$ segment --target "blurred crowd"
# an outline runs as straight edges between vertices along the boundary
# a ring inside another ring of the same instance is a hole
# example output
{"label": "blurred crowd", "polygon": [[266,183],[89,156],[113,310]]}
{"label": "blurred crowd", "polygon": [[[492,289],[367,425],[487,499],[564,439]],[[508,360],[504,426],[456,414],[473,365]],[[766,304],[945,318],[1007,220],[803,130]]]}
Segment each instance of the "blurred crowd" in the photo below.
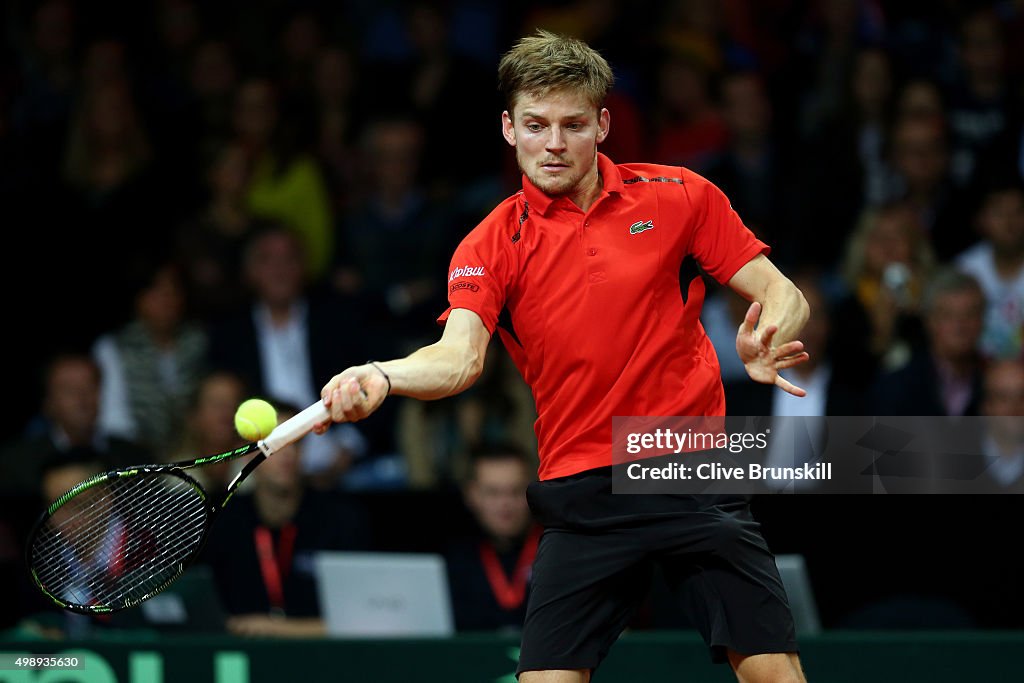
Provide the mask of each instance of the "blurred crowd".
{"label": "blurred crowd", "polygon": [[[1024,415],[1024,51],[1024,2],[852,0],[587,0],[511,3],[484,0],[255,2],[14,0],[0,14],[0,218],[4,225],[7,383],[0,458],[0,497],[10,520],[0,519],[0,557],[10,561],[24,526],[55,468],[84,461],[112,465],[184,459],[234,448],[233,411],[244,398],[259,395],[299,410],[318,398],[321,385],[348,365],[400,356],[438,337],[449,259],[460,238],[521,183],[513,155],[499,135],[498,55],[537,26],[582,37],[607,56],[615,71],[610,136],[602,150],[614,160],[684,165],[722,187],[747,225],[772,247],[772,259],[801,286],[813,308],[805,339],[813,361],[791,371],[810,396],[800,401],[748,381],[732,346],[746,303],[713,285],[702,320],[719,353],[731,413],[755,415]],[[428,403],[392,398],[370,419],[303,442],[295,467],[303,485],[326,495],[425,490],[465,501],[468,520],[482,509],[472,488],[490,451],[536,464],[533,399],[505,353],[495,346],[480,382],[459,397]],[[1010,428],[1005,439],[986,445],[1001,485],[1024,486],[1024,435]],[[511,572],[532,532],[517,516],[510,531],[487,532]],[[367,547],[375,541],[357,535],[323,543]],[[493,469],[518,481],[515,466]],[[203,473],[214,484],[230,471]]]}

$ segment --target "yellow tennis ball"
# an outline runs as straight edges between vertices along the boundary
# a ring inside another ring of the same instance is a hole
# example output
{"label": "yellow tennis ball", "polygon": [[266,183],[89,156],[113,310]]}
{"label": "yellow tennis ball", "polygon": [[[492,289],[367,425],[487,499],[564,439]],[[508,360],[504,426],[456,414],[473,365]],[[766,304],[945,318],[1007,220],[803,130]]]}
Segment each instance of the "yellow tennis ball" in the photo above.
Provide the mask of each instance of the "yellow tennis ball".
{"label": "yellow tennis ball", "polygon": [[265,400],[253,398],[245,401],[238,407],[234,417],[235,427],[240,436],[249,441],[257,441],[266,437],[277,425],[277,414],[275,408]]}

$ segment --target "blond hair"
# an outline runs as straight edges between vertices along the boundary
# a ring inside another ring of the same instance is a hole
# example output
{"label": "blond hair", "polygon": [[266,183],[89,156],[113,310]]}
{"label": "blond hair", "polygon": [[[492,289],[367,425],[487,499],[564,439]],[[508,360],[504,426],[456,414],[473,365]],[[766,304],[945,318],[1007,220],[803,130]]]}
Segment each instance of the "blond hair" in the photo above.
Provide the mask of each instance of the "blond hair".
{"label": "blond hair", "polygon": [[601,107],[614,81],[612,69],[604,58],[595,50],[580,40],[538,29],[534,35],[521,38],[500,60],[498,71],[499,90],[510,113],[519,95],[527,94],[542,96],[552,91],[567,89],[580,92],[597,108]]}

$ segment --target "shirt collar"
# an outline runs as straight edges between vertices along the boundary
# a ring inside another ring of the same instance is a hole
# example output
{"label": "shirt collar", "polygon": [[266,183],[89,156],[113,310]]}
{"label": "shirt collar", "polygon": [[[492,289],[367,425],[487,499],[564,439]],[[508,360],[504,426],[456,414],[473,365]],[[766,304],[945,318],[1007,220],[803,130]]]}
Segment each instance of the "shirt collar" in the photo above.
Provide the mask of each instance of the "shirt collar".
{"label": "shirt collar", "polygon": [[[605,154],[597,153],[597,164],[604,193],[622,193],[624,186],[621,175],[616,165]],[[546,215],[548,209],[557,198],[545,193],[534,185],[525,174],[522,174],[522,183],[524,195],[531,208],[537,211],[542,215]]]}

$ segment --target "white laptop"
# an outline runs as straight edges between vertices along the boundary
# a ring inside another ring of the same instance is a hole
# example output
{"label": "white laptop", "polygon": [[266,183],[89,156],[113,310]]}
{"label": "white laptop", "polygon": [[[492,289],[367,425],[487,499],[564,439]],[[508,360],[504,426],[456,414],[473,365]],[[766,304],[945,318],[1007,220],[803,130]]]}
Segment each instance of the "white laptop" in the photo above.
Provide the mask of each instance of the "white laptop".
{"label": "white laptop", "polygon": [[446,637],[455,634],[445,562],[442,556],[435,554],[381,553],[321,551],[314,558],[321,611],[329,636],[353,638],[406,637]]}
{"label": "white laptop", "polygon": [[821,632],[821,625],[817,605],[809,578],[803,554],[782,554],[776,556],[776,564],[778,569],[788,597],[796,631],[800,635],[814,635]]}

